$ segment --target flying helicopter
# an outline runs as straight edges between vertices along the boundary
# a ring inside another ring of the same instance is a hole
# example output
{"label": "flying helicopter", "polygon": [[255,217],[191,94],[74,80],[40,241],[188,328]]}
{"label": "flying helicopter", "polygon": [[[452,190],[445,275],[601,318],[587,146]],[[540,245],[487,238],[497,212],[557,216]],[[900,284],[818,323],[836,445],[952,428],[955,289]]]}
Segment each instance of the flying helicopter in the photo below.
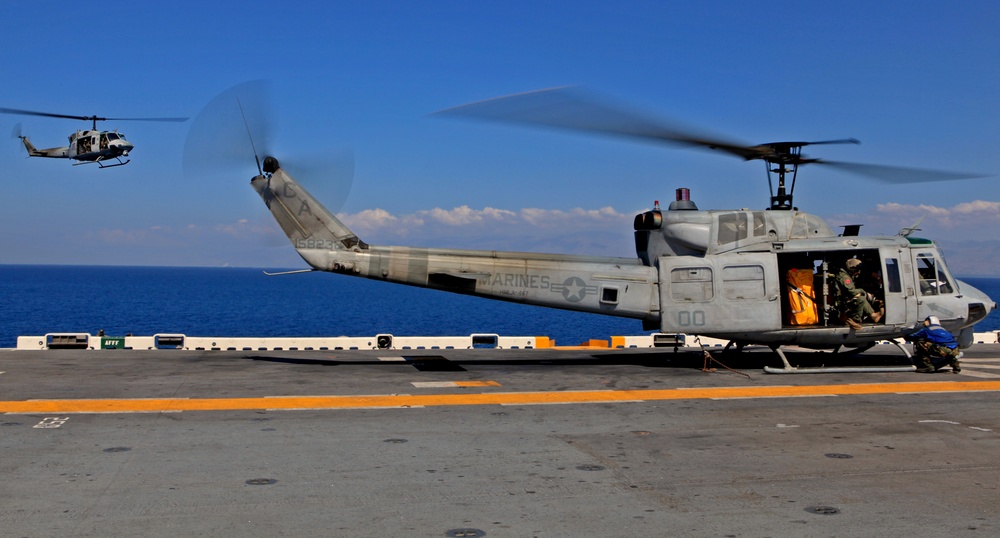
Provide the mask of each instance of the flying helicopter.
{"label": "flying helicopter", "polygon": [[91,130],[78,130],[68,136],[69,145],[65,147],[56,147],[45,149],[36,149],[28,137],[15,130],[16,136],[22,141],[30,157],[63,158],[79,161],[73,165],[96,163],[101,169],[120,166],[130,163],[129,159],[122,161],[122,157],[128,157],[134,146],[118,130],[110,131],[97,130],[97,121],[138,121],[185,122],[187,117],[147,118],[112,118],[93,116],[78,116],[4,108],[0,108],[0,113],[37,116],[92,121]]}
{"label": "flying helicopter", "polygon": [[[493,99],[449,109],[444,114],[584,130],[710,149],[767,164],[771,206],[760,210],[699,210],[688,188],[679,188],[666,210],[656,206],[634,217],[635,258],[370,245],[362,240],[298,184],[273,156],[267,156],[250,182],[310,269],[293,272],[324,271],[507,301],[638,319],[645,330],[725,339],[739,351],[748,345],[767,345],[782,359],[783,367],[767,371],[805,372],[791,365],[781,348],[788,345],[855,353],[913,332],[927,316],[935,315],[965,348],[972,344],[974,326],[998,306],[988,295],[952,276],[935,242],[911,236],[915,226],[892,236],[860,236],[858,226],[850,226],[838,235],[820,217],[800,211],[792,203],[799,165],[824,165],[892,181],[924,181],[976,177],[962,173],[830,161],[803,155],[804,146],[858,142],[849,138],[816,142],[794,141],[749,145],[679,129],[581,95],[571,89],[559,88]],[[848,320],[844,298],[835,296],[835,276],[848,260],[857,260],[867,271],[871,301],[884,305],[878,314],[855,324]],[[896,344],[909,357],[908,349]]]}

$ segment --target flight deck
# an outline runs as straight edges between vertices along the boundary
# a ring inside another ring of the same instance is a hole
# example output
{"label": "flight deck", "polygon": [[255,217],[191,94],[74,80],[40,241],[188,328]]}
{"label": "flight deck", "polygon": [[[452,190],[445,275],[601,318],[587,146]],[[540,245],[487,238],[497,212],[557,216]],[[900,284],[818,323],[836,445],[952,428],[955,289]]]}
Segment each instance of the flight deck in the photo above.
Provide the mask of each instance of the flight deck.
{"label": "flight deck", "polygon": [[[750,348],[737,355],[688,347],[461,347],[361,349],[80,349],[0,350],[0,437],[3,446],[0,524],[10,536],[206,535],[461,536],[699,536],[996,534],[1000,529],[1000,509],[995,501],[1000,484],[1000,413],[1000,345],[991,342],[966,349],[960,373],[866,372],[795,376],[765,374],[761,368],[777,361],[767,348]],[[804,367],[902,363],[906,360],[895,346],[878,346],[856,357],[789,349],[789,360]]]}

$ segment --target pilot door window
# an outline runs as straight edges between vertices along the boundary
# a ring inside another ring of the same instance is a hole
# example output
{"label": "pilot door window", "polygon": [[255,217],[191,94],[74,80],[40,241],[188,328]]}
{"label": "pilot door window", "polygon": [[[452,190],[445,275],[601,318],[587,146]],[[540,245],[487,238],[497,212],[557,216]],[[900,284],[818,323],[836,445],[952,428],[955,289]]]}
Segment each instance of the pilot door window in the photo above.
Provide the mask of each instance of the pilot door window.
{"label": "pilot door window", "polygon": [[917,271],[919,279],[919,286],[921,295],[928,296],[943,294],[948,294],[953,292],[953,288],[941,262],[930,253],[922,253],[917,256]]}

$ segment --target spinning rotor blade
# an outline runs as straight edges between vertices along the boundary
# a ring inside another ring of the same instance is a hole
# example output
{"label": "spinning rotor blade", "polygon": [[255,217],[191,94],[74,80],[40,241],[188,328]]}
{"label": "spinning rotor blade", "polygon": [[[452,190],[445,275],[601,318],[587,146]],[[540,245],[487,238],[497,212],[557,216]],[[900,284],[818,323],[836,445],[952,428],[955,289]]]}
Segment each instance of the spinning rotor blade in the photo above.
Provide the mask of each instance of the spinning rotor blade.
{"label": "spinning rotor blade", "polygon": [[248,178],[261,173],[258,162],[263,163],[267,157],[275,157],[283,168],[311,191],[332,212],[336,213],[344,204],[352,186],[354,174],[354,155],[348,150],[308,150],[294,149],[285,151],[275,147],[277,127],[274,118],[270,86],[267,81],[257,80],[237,85],[223,92],[211,100],[194,119],[185,144],[183,165],[186,176],[197,177],[200,181],[210,177]]}
{"label": "spinning rotor blade", "polygon": [[575,87],[560,87],[501,97],[459,106],[439,111],[435,115],[454,116],[553,127],[632,137],[657,142],[688,146],[697,146],[724,151],[746,159],[758,158],[759,150],[741,143],[702,133],[666,120],[655,119],[646,114],[608,103]]}
{"label": "spinning rotor blade", "polygon": [[306,152],[292,152],[292,156],[279,158],[281,167],[302,184],[330,211],[336,214],[341,210],[349,195],[353,184],[355,165],[353,152],[345,149]]}
{"label": "spinning rotor blade", "polygon": [[[259,153],[259,160],[270,154],[270,138],[276,130],[272,112],[269,83],[260,80],[243,83],[226,90],[207,103],[194,119],[185,142],[183,164],[186,175],[223,175],[230,176],[242,169],[249,173],[256,171],[254,145]],[[248,131],[252,137],[253,146],[248,139]]]}
{"label": "spinning rotor blade", "polygon": [[6,108],[0,108],[0,113],[58,118],[82,120],[87,121],[141,121],[174,122],[184,122],[190,118],[182,117],[141,118],[114,118],[100,117],[95,115],[89,116],[68,115]]}
{"label": "spinning rotor blade", "polygon": [[[190,118],[186,117],[164,117],[142,118],[131,117],[129,118],[96,118],[100,121],[142,121],[165,122],[185,122]],[[86,118],[90,120],[94,118]]]}
{"label": "spinning rotor blade", "polygon": [[988,177],[984,174],[978,174],[950,171],[881,165],[822,160],[816,160],[815,163],[833,167],[844,172],[864,176],[888,183],[912,183],[971,179]]}
{"label": "spinning rotor blade", "polygon": [[22,115],[29,115],[47,117],[84,120],[89,120],[92,118],[85,116],[78,116],[49,113],[7,108],[0,108],[0,113]]}
{"label": "spinning rotor blade", "polygon": [[756,145],[748,145],[711,135],[636,111],[612,104],[603,99],[590,95],[577,87],[560,87],[501,97],[445,109],[434,114],[551,127],[624,136],[660,142],[719,150],[749,160],[760,160],[779,165],[822,164],[850,173],[862,175],[889,182],[903,183],[977,178],[985,176],[978,174],[832,161],[808,157],[801,154],[801,148],[814,145],[847,144],[859,144],[859,140],[853,138],[816,141],[775,142]]}

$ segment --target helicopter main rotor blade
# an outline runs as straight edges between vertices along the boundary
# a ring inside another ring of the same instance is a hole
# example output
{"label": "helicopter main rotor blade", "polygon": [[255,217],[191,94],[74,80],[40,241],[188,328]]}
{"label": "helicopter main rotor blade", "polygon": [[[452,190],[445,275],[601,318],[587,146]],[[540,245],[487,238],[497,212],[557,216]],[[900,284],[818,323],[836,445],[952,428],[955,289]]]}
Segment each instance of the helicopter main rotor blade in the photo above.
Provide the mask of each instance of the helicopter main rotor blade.
{"label": "helicopter main rotor blade", "polygon": [[831,161],[804,156],[799,152],[804,146],[842,144],[860,144],[857,139],[851,138],[814,141],[789,141],[752,145],[747,145],[711,135],[608,102],[604,99],[593,96],[577,87],[559,87],[501,97],[458,106],[440,111],[434,114],[559,128],[625,136],[661,142],[719,150],[749,160],[758,159],[781,165],[824,164],[845,172],[866,176],[888,182],[903,183],[966,179],[985,176],[981,174]]}
{"label": "helicopter main rotor blade", "polygon": [[495,121],[552,127],[632,137],[657,142],[688,146],[696,146],[723,151],[748,160],[762,157],[758,148],[712,135],[708,135],[663,119],[654,119],[647,114],[611,104],[576,87],[558,87],[480,101],[439,111],[435,115],[467,117]]}
{"label": "helicopter main rotor blade", "polygon": [[102,120],[105,118],[100,118],[88,116],[84,116],[68,115],[51,113],[7,108],[0,108],[0,113],[20,115],[29,115],[47,117],[71,119],[84,120]]}
{"label": "helicopter main rotor blade", "polygon": [[[191,118],[185,117],[168,117],[146,118],[136,118],[130,117],[128,118],[96,118],[100,121],[143,121],[166,122],[184,122]],[[89,120],[93,118],[85,118]]]}
{"label": "helicopter main rotor blade", "polygon": [[796,143],[801,146],[816,145],[844,144],[860,144],[860,140],[853,138],[848,138],[846,139],[838,139],[822,141],[802,142]]}
{"label": "helicopter main rotor blade", "polygon": [[70,115],[6,108],[0,108],[0,113],[20,115],[27,115],[56,118],[73,119],[87,121],[106,121],[110,120],[117,121],[147,121],[170,122],[184,122],[190,118],[184,117],[141,118],[114,118],[100,117],[95,115],[89,116]]}
{"label": "helicopter main rotor blade", "polygon": [[833,167],[841,171],[864,176],[888,183],[911,183],[958,180],[988,177],[984,174],[980,174],[929,169],[845,162],[817,159],[812,163]]}

